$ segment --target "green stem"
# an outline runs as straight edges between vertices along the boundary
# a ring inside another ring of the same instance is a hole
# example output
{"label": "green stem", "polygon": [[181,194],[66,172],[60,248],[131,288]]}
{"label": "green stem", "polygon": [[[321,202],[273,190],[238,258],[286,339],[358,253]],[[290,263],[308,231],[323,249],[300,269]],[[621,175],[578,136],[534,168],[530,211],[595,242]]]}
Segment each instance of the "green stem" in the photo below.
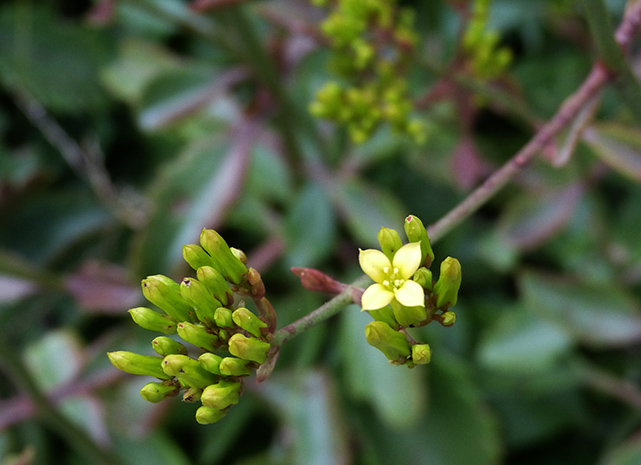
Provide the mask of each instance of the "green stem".
{"label": "green stem", "polygon": [[368,282],[369,278],[363,275],[325,304],[298,320],[279,330],[274,334],[274,338],[271,344],[274,347],[279,347],[286,343],[293,338],[314,326],[321,323],[340,312],[344,307],[353,301],[353,292],[358,290]]}
{"label": "green stem", "polygon": [[8,343],[6,335],[0,335],[0,351],[2,363],[6,369],[7,374],[12,377],[17,386],[29,397],[44,424],[57,434],[62,435],[77,452],[85,457],[87,463],[102,465],[116,465],[121,462],[112,454],[98,445],[85,431],[59,412],[39,387],[29,371],[10,343]]}

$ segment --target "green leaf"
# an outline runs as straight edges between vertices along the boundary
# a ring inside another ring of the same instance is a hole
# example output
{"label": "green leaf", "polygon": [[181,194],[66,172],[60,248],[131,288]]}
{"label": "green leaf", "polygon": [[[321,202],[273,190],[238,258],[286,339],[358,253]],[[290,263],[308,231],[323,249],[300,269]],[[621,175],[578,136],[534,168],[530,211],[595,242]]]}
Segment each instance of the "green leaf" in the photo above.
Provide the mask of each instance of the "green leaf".
{"label": "green leaf", "polygon": [[81,344],[77,335],[69,330],[62,330],[54,332],[50,332],[36,342],[27,347],[25,351],[25,361],[36,381],[43,390],[47,391],[68,383],[78,376],[82,368],[84,361]]}
{"label": "green leaf", "polygon": [[531,311],[558,325],[566,332],[573,335],[578,341],[592,346],[601,347],[624,345],[637,342],[641,339],[641,315],[637,300],[613,283],[587,283],[568,281],[531,272],[522,274],[519,279],[519,286],[526,304]]}
{"label": "green leaf", "polygon": [[289,266],[305,266],[312,267],[328,255],[334,246],[335,222],[331,202],[322,187],[314,183],[310,183],[301,189],[294,202],[285,221],[285,235],[287,246],[288,262]]}
{"label": "green leaf", "polygon": [[345,308],[341,317],[341,331],[339,337],[345,379],[350,395],[355,399],[369,402],[384,423],[393,428],[403,428],[417,424],[426,412],[428,401],[428,388],[426,384],[423,367],[412,369],[401,366],[390,366],[384,354],[367,343],[364,333],[364,328],[373,318],[366,312],[361,312],[359,306],[351,305]]}
{"label": "green leaf", "polygon": [[641,182],[641,136],[637,128],[630,128],[617,123],[600,123],[594,128],[586,133],[585,137],[593,151],[599,158],[613,169],[630,179],[637,182]]}
{"label": "green leaf", "polygon": [[601,465],[638,465],[641,461],[641,438],[638,434],[625,442],[619,445],[609,452],[606,455],[599,463]]}
{"label": "green leaf", "polygon": [[573,343],[572,338],[556,325],[523,308],[518,307],[504,310],[502,317],[494,320],[482,338],[478,351],[478,356],[481,363],[490,369],[513,374],[531,374],[545,371],[553,367],[557,360],[566,353]]}

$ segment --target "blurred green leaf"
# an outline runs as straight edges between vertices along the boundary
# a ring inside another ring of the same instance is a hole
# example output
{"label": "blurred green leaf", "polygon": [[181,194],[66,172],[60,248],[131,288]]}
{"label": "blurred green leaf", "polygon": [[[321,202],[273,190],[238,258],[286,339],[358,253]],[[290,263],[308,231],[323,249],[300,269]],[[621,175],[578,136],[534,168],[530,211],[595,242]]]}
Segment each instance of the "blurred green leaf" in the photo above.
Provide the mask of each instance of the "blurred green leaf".
{"label": "blurred green leaf", "polygon": [[586,133],[586,139],[595,154],[603,161],[616,171],[630,179],[637,182],[641,182],[641,136],[637,128],[628,127],[615,123],[600,123]]}
{"label": "blurred green leaf", "polygon": [[41,339],[27,347],[24,354],[26,363],[32,375],[41,388],[47,391],[70,382],[79,375],[83,365],[84,359],[82,348],[78,335],[65,329],[54,332],[50,332]]}
{"label": "blurred green leaf", "polygon": [[563,330],[572,335],[579,341],[588,345],[598,347],[624,345],[637,342],[641,339],[641,314],[638,301],[614,283],[588,283],[574,282],[530,272],[520,275],[519,285],[526,304],[531,311],[560,326]]}
{"label": "blurred green leaf", "polygon": [[285,235],[287,243],[288,262],[290,266],[303,266],[312,267],[328,255],[334,247],[335,229],[335,222],[332,207],[330,200],[321,186],[311,183],[301,189],[288,215],[285,225]]}
{"label": "blurred green leaf", "polygon": [[636,465],[641,463],[641,438],[637,433],[636,436],[621,444],[616,447],[608,453],[606,455],[599,463],[601,465]]}

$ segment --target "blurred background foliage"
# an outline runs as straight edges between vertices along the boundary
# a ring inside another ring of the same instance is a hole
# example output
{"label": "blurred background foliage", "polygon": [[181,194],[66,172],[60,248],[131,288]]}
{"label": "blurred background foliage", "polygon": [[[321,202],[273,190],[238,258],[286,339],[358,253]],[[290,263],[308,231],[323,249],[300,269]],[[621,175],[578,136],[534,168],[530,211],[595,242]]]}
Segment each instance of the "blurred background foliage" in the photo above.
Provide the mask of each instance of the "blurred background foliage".
{"label": "blurred background foliage", "polygon": [[[241,401],[222,422],[204,428],[194,421],[195,406],[174,401],[146,404],[137,392],[145,381],[116,371],[104,353],[118,348],[151,354],[150,333],[135,326],[125,310],[143,303],[139,280],[152,273],[180,279],[188,272],[181,258],[181,244],[197,242],[201,227],[217,228],[232,246],[243,249],[263,276],[281,327],[308,313],[329,298],[304,290],[289,267],[315,267],[347,283],[359,276],[358,248],[373,247],[381,225],[401,230],[403,218],[411,213],[432,225],[522,147],[584,79],[596,56],[581,0],[494,0],[481,28],[492,33],[490,51],[502,49],[501,70],[480,71],[474,53],[461,42],[474,6],[466,0],[402,1],[402,6],[413,10],[417,45],[405,79],[426,139],[422,145],[382,124],[363,145],[351,143],[347,128],[310,117],[308,108],[318,90],[335,76],[327,65],[332,55],[319,26],[329,11],[302,0],[237,1],[131,0],[13,0],[0,5],[0,443],[2,464],[389,464],[470,465],[509,464],[641,464],[641,132],[624,99],[609,89],[585,120],[581,139],[568,133],[477,212],[433,245],[438,262],[450,254],[461,260],[464,278],[454,327],[425,327],[416,332],[433,347],[432,364],[411,370],[393,366],[364,340],[363,329],[369,318],[354,306],[284,346],[273,377],[259,385],[250,383]],[[622,19],[624,0],[604,2],[613,25]]]}

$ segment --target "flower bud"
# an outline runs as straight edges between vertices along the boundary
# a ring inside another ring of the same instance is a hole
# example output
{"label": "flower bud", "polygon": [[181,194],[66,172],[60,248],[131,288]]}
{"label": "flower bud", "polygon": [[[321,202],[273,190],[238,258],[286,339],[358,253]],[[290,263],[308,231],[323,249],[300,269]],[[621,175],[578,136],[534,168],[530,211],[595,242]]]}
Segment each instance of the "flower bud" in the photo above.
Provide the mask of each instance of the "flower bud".
{"label": "flower bud", "polygon": [[229,347],[229,352],[233,355],[242,359],[256,362],[260,364],[265,363],[267,352],[270,348],[270,344],[253,338],[248,338],[238,332],[232,336],[228,341]]}
{"label": "flower bud", "polygon": [[398,323],[395,318],[392,308],[389,305],[377,310],[371,310],[367,312],[377,321],[381,321],[388,324],[391,328],[398,329]]}
{"label": "flower bud", "polygon": [[142,387],[139,394],[148,402],[157,403],[169,397],[177,395],[181,388],[173,381],[167,381],[163,382],[151,382]]}
{"label": "flower bud", "polygon": [[458,291],[460,287],[462,277],[460,264],[458,260],[452,257],[448,257],[441,263],[439,280],[437,282],[434,286],[434,292],[437,296],[437,308],[452,307],[456,304]]}
{"label": "flower bud", "polygon": [[400,325],[406,328],[408,327],[417,325],[427,319],[427,310],[423,307],[408,307],[398,304],[400,305],[391,305],[394,312],[394,317],[398,323]]}
{"label": "flower bud", "polygon": [[183,399],[182,397],[183,402],[191,403],[198,402],[201,398],[203,390],[202,388],[189,387],[183,395]]}
{"label": "flower bud", "polygon": [[413,215],[409,215],[405,220],[404,227],[407,237],[410,242],[421,242],[422,262],[428,269],[434,259],[434,255],[427,232],[423,224],[419,218]]}
{"label": "flower bud", "polygon": [[115,351],[107,354],[112,364],[117,368],[127,373],[137,375],[150,376],[162,379],[169,379],[173,376],[165,374],[162,368],[162,357],[142,355],[125,351]]}
{"label": "flower bud", "polygon": [[221,419],[226,416],[226,411],[219,410],[204,406],[202,406],[197,409],[195,417],[197,422],[203,425],[215,423]]}
{"label": "flower bud", "polygon": [[162,362],[162,370],[168,375],[177,377],[182,383],[188,387],[203,388],[216,382],[217,377],[202,366],[198,361],[184,355],[178,354],[173,354],[165,357]]}
{"label": "flower bud", "polygon": [[245,376],[251,374],[251,370],[247,365],[252,362],[248,360],[243,360],[238,358],[230,357],[226,357],[221,360],[219,367],[221,374],[225,376]]}
{"label": "flower bud", "polygon": [[164,356],[172,354],[180,354],[187,355],[187,350],[183,344],[168,337],[164,336],[159,336],[152,341],[152,346],[155,352],[164,357]]}
{"label": "flower bud", "polygon": [[239,260],[246,266],[248,262],[246,254],[241,250],[233,247],[230,247],[231,252],[233,253],[235,257]]}
{"label": "flower bud", "polygon": [[390,261],[392,261],[395,254],[403,245],[401,241],[400,237],[397,231],[393,229],[382,227],[377,235],[377,238],[381,247],[382,252],[387,256]]}
{"label": "flower bud", "polygon": [[249,310],[243,307],[240,307],[233,312],[232,316],[233,322],[246,331],[253,335],[257,337],[261,337],[261,328],[267,328],[267,324],[261,320]]}
{"label": "flower bud", "polygon": [[169,278],[162,275],[154,275],[147,278],[142,281],[142,291],[146,299],[160,308],[177,321],[195,321],[196,317],[195,313],[191,305],[180,296],[180,285]]}
{"label": "flower bud", "polygon": [[221,307],[216,309],[214,315],[214,320],[216,325],[220,328],[228,328],[233,327],[232,311],[227,308]]}
{"label": "flower bud", "polygon": [[221,303],[214,297],[206,286],[201,282],[193,278],[184,278],[180,285],[181,294],[189,303],[193,305],[198,320],[210,327],[215,327],[214,316],[215,309],[221,306]]}
{"label": "flower bud", "polygon": [[183,246],[182,253],[183,251],[183,257],[188,264],[195,270],[203,266],[215,266],[216,264],[215,260],[200,246],[195,244],[189,244]]}
{"label": "flower bud", "polygon": [[427,344],[416,344],[412,346],[412,361],[416,364],[428,364],[431,359],[431,347]]}
{"label": "flower bud", "polygon": [[428,291],[433,291],[433,278],[432,271],[424,267],[422,267],[417,270],[412,279],[412,280],[416,282],[424,289]]}
{"label": "flower bud", "polygon": [[180,337],[187,342],[203,349],[203,350],[210,351],[214,349],[217,341],[218,341],[218,336],[207,331],[206,327],[201,324],[194,324],[187,322],[183,322],[178,324],[177,332]]}
{"label": "flower bud", "polygon": [[218,383],[207,386],[202,393],[201,400],[204,406],[216,409],[221,410],[233,404],[237,404],[238,402],[241,383],[234,381],[229,381],[221,379]]}
{"label": "flower bud", "polygon": [[456,319],[456,315],[455,313],[451,311],[446,311],[448,312],[444,312],[441,316],[442,316],[441,324],[446,327],[451,326],[455,323]]}
{"label": "flower bud", "polygon": [[144,307],[137,307],[129,310],[130,315],[136,324],[145,329],[161,332],[165,334],[175,334],[177,329],[177,322],[172,317],[157,312],[151,309]]}
{"label": "flower bud", "polygon": [[247,274],[247,280],[251,287],[251,296],[256,299],[259,299],[265,296],[265,287],[260,274],[257,270],[253,268],[249,268]]}
{"label": "flower bud", "polygon": [[220,301],[222,305],[228,305],[233,299],[233,293],[221,272],[210,266],[202,266],[197,271],[197,279],[204,284],[214,296],[214,297]]}
{"label": "flower bud", "polygon": [[368,343],[383,352],[388,359],[392,361],[399,361],[399,359],[406,359],[411,353],[410,345],[405,335],[393,329],[385,323],[378,321],[374,321],[365,326],[365,332],[366,338]]}
{"label": "flower bud", "polygon": [[213,374],[220,375],[222,374],[219,367],[222,360],[222,357],[212,353],[207,352],[200,355],[198,359],[199,363],[208,371]]}
{"label": "flower bud", "polygon": [[222,269],[219,270],[225,278],[236,284],[241,283],[243,274],[247,273],[247,268],[233,253],[225,241],[216,231],[209,229],[203,229],[200,238],[200,242],[202,246],[216,261]]}

